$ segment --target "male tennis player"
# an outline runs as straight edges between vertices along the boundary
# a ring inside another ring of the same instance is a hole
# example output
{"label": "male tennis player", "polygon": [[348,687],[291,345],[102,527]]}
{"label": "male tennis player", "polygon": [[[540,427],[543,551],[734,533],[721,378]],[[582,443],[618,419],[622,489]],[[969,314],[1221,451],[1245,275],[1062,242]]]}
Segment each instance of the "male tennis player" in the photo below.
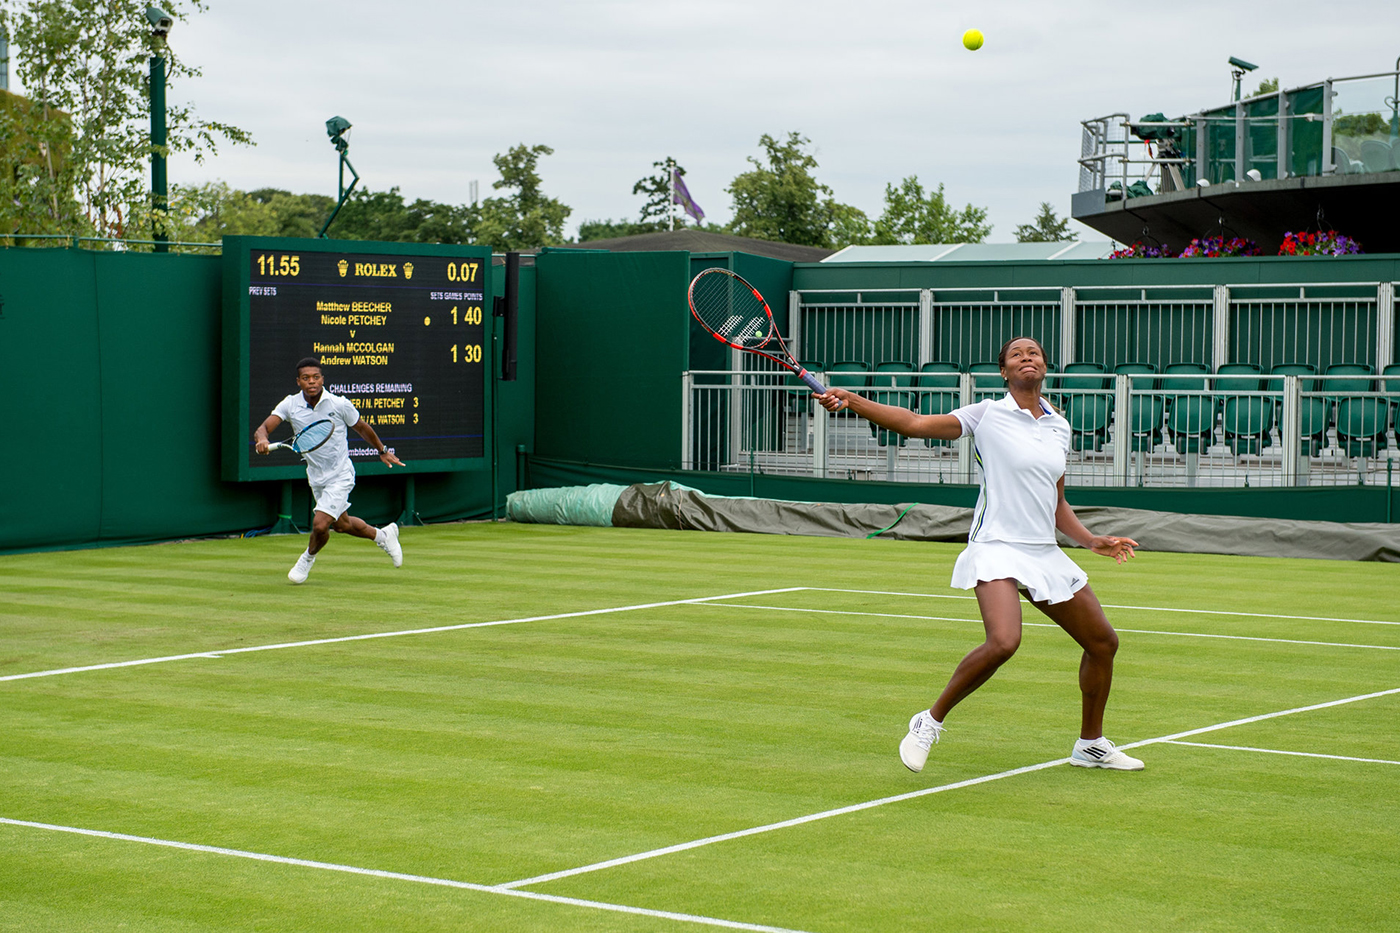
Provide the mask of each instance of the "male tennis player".
{"label": "male tennis player", "polygon": [[305,582],[331,530],[373,540],[391,559],[395,567],[401,566],[403,558],[396,523],[377,529],[349,513],[349,496],[355,484],[355,471],[348,452],[348,430],[352,429],[379,452],[380,460],[389,467],[404,464],[382,441],[349,401],[324,389],[322,373],[318,359],[308,357],[299,361],[296,367],[299,392],[286,396],[254,432],[255,449],[258,454],[269,453],[269,433],[287,420],[299,432],[314,422],[329,419],[334,431],[326,443],[303,454],[307,468],[307,477],[315,501],[309,545],[287,575],[295,585]]}

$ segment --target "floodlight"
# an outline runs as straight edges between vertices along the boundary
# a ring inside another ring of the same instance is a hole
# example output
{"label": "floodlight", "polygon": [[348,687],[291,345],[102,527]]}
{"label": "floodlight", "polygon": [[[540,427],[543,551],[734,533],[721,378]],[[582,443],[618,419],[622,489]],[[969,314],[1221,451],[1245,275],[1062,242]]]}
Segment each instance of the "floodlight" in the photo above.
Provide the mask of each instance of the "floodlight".
{"label": "floodlight", "polygon": [[1256,70],[1258,66],[1238,58],[1231,56],[1228,60],[1229,64],[1245,71],[1251,71]]}

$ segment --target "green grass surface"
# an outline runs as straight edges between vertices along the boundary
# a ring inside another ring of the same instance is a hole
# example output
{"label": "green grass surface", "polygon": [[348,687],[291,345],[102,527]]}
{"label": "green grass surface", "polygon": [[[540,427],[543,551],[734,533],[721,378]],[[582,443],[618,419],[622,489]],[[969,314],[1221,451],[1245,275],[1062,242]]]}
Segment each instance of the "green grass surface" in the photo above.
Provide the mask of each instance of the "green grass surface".
{"label": "green grass surface", "polygon": [[[405,530],[406,565],[397,571],[367,542],[336,538],[302,588],[284,578],[303,542],[284,536],[0,558],[0,676],[207,652],[213,656],[0,681],[0,817],[488,886],[504,884],[1066,757],[1078,728],[1077,648],[1058,628],[1028,624],[1020,653],[954,715],[922,774],[907,773],[894,751],[910,714],[933,699],[957,660],[981,639],[974,603],[946,587],[957,546],[897,542],[482,524]],[[1051,767],[531,885],[520,891],[804,931],[1005,930],[1399,930],[1400,765],[1157,743],[1136,750],[1148,769],[1135,775]],[[1269,614],[1399,622],[1400,566],[1145,553],[1124,568],[1076,551],[1103,603],[1108,611],[1122,638],[1107,731],[1120,745],[1400,687],[1399,625],[1273,618]],[[0,930],[669,931],[704,928],[695,922],[515,896],[0,823]],[[1400,693],[1206,732],[1184,741],[1400,762]],[[885,595],[805,589],[744,598],[232,654],[231,649],[659,603],[786,587],[879,590]]]}

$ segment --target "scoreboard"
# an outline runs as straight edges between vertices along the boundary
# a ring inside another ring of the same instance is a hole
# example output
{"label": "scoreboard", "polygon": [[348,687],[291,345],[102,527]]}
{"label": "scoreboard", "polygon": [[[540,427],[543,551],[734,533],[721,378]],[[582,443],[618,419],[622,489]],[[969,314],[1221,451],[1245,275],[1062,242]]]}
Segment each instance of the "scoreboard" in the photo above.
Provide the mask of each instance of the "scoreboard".
{"label": "scoreboard", "polygon": [[[232,481],[300,478],[306,474],[299,457],[288,450],[256,455],[252,434],[282,398],[296,391],[296,362],[307,357],[319,360],[326,389],[349,400],[411,473],[485,468],[487,462],[491,303],[491,251],[485,247],[248,237],[224,238],[223,431],[223,478]],[[351,431],[349,453],[360,475],[386,472],[374,449]],[[290,433],[285,423],[272,437]]]}

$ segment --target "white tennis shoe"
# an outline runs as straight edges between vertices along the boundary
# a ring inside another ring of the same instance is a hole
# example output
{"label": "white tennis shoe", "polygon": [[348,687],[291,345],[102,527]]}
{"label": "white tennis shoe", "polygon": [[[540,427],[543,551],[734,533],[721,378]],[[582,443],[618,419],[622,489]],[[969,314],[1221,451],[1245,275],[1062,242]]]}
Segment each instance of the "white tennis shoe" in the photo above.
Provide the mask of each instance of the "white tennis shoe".
{"label": "white tennis shoe", "polygon": [[294,584],[301,584],[306,581],[315,562],[315,557],[304,551],[292,568],[288,571],[288,578]]}
{"label": "white tennis shoe", "polygon": [[375,542],[391,559],[394,567],[401,567],[403,560],[402,549],[398,539],[399,535],[399,530],[396,523],[392,523],[380,529],[376,537]]}
{"label": "white tennis shoe", "polygon": [[925,764],[932,744],[936,744],[945,728],[942,724],[934,719],[928,710],[922,710],[910,720],[908,735],[900,742],[899,751],[902,762],[910,770],[917,773],[921,771]]}
{"label": "white tennis shoe", "polygon": [[1116,770],[1135,771],[1144,769],[1144,762],[1132,757],[1117,749],[1111,741],[1103,737],[1092,740],[1077,739],[1069,760],[1071,765],[1088,768],[1103,768]]}

